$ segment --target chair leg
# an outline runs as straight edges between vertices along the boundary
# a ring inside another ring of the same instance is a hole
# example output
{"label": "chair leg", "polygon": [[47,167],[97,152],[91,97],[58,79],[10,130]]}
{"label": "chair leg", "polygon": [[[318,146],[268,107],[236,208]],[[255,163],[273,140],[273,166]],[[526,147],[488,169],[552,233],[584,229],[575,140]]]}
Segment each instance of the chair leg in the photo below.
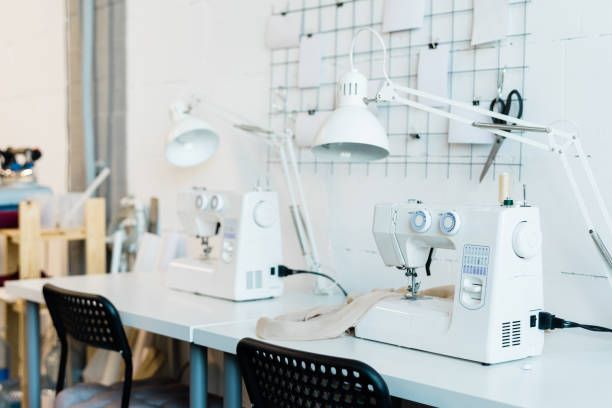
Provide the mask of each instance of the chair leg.
{"label": "chair leg", "polygon": [[60,339],[60,345],[61,349],[59,369],[58,374],[56,386],[56,394],[62,391],[65,385],[65,381],[67,360],[68,350],[67,340],[65,337]]}
{"label": "chair leg", "polygon": [[125,372],[123,388],[122,396],[122,400],[121,407],[124,408],[129,408],[129,403],[131,391],[132,381],[132,370],[133,372],[131,356],[128,357],[124,357],[125,365]]}

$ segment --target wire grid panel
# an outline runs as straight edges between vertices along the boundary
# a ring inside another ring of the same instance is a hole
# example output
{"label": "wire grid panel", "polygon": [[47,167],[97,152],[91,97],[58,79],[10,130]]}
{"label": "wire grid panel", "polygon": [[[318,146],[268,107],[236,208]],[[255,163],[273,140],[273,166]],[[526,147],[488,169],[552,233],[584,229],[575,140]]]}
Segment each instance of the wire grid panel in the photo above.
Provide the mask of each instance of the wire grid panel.
{"label": "wire grid panel", "polygon": [[[477,99],[485,109],[497,94],[497,84],[501,72],[505,67],[504,98],[511,89],[519,89],[528,108],[525,92],[527,25],[527,18],[530,0],[509,0],[509,33],[507,39],[475,47],[471,47],[472,15],[472,0],[426,0],[424,23],[420,29],[382,34],[388,50],[387,70],[392,81],[398,84],[417,88],[418,52],[434,45],[449,51],[449,97],[459,101],[472,102]],[[381,31],[384,0],[292,0],[279,7],[273,7],[272,14],[300,13],[302,21],[302,35],[319,34],[324,44],[320,88],[301,89],[297,85],[299,48],[271,50],[270,125],[279,129],[293,126],[297,113],[334,110],[336,84],[341,75],[350,69],[349,54],[352,38],[357,31],[365,27]],[[392,105],[371,106],[389,134],[390,154],[387,159],[368,163],[332,163],[318,161],[308,149],[299,149],[299,167],[312,166],[315,172],[328,171],[332,173],[342,171],[348,174],[419,175],[451,178],[458,174],[471,180],[477,179],[489,153],[491,145],[448,144],[448,120],[406,106]],[[358,38],[355,49],[355,66],[369,78],[369,97],[374,97],[383,80],[383,55],[378,41],[368,32]],[[522,144],[507,142],[502,147],[487,177],[495,178],[495,174],[501,171],[509,172],[520,180],[522,168]],[[270,150],[267,164],[278,164],[278,157]]]}

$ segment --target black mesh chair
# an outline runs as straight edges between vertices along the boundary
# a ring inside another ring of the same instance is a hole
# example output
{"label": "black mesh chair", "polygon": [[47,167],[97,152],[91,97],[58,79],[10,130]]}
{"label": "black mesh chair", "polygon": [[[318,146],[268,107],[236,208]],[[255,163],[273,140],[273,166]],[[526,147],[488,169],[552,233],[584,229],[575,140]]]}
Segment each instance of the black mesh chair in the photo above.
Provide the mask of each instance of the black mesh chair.
{"label": "black mesh chair", "polygon": [[67,335],[90,346],[119,352],[125,361],[125,373],[122,392],[121,407],[128,408],[132,383],[132,355],[125,332],[123,328],[119,314],[111,302],[102,296],[71,291],[59,288],[47,283],[43,288],[43,294],[61,345],[61,353],[59,370],[56,389],[56,394],[63,390],[65,383],[65,379],[68,350]]}
{"label": "black mesh chair", "polygon": [[333,357],[303,352],[275,346],[248,338],[240,340],[237,349],[238,359],[249,397],[254,408],[345,408],[366,407],[391,408],[392,404],[387,385],[379,374],[367,364],[354,360]]}

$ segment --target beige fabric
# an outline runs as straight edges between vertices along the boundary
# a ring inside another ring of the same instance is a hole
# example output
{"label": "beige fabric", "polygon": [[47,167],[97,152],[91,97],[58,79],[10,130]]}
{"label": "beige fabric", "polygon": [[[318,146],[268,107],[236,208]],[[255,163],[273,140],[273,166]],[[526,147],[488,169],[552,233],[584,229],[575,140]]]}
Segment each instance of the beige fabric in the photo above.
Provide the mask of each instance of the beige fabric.
{"label": "beige fabric", "polygon": [[[259,338],[269,340],[290,340],[301,341],[327,339],[339,337],[355,326],[372,307],[382,300],[402,298],[407,292],[405,288],[395,290],[376,290],[366,293],[350,294],[344,304],[329,306],[320,306],[305,310],[286,314],[273,318],[264,317],[259,319],[256,326],[256,333]],[[452,298],[454,294],[454,286],[442,286],[420,292],[425,295],[446,298]]]}

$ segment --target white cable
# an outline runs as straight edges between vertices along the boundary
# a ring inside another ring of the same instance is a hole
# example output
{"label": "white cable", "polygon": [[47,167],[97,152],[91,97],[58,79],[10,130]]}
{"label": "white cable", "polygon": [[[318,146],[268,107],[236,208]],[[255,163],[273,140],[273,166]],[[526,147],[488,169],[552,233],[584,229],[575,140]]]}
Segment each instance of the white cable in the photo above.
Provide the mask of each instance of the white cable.
{"label": "white cable", "polygon": [[350,56],[350,60],[351,70],[355,70],[354,63],[354,49],[356,42],[356,40],[360,33],[367,31],[371,32],[379,41],[382,47],[383,53],[383,74],[386,80],[390,83],[390,80],[386,70],[387,62],[387,53],[385,44],[383,39],[379,33],[375,30],[369,27],[366,27],[361,29],[354,35],[351,46]]}

